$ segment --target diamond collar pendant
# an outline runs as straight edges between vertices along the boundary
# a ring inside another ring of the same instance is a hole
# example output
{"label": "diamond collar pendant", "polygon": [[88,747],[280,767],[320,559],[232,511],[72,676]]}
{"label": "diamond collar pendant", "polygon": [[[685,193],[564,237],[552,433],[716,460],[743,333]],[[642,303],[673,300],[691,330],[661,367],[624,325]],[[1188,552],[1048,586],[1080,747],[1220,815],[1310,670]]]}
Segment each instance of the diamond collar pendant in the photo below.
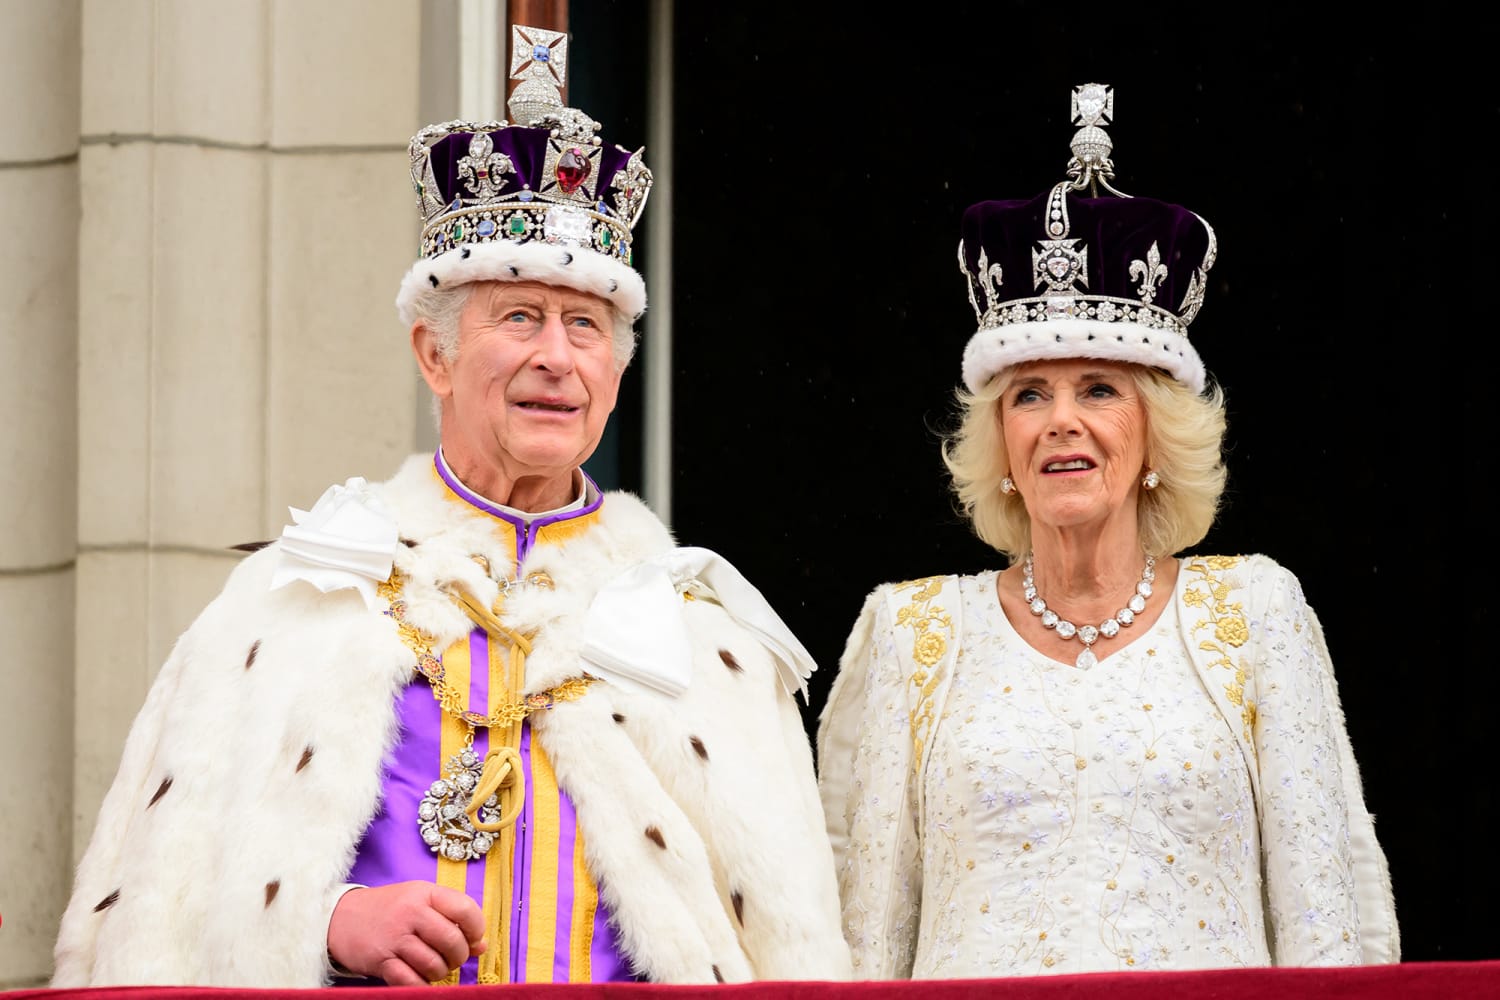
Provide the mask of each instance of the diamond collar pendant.
{"label": "diamond collar pendant", "polygon": [[[423,842],[436,854],[453,861],[470,861],[484,856],[494,843],[495,835],[475,828],[465,810],[482,774],[483,762],[473,747],[468,747],[448,760],[442,778],[433,782],[420,801],[417,812],[418,825]],[[495,823],[501,817],[498,796],[491,796],[477,812],[482,822]]]}

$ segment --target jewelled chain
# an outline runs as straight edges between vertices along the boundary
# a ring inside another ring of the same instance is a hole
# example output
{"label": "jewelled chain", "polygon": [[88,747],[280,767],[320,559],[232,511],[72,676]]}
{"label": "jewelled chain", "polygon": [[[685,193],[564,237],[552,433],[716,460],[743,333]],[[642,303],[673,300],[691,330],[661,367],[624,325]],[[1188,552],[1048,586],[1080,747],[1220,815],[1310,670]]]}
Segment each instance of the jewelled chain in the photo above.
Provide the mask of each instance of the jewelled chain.
{"label": "jewelled chain", "polygon": [[[406,605],[400,594],[404,579],[399,570],[393,569],[389,580],[377,586],[378,593],[389,602],[388,615],[395,621],[403,642],[416,653],[418,670],[428,681],[435,700],[443,712],[473,728],[497,728],[515,724],[535,712],[549,709],[560,703],[576,700],[586,693],[593,679],[588,677],[572,678],[546,691],[534,693],[485,715],[470,711],[464,694],[452,689],[446,682],[446,672],[440,656],[433,653],[435,637],[406,620]],[[503,637],[524,655],[530,652],[530,643],[526,637],[500,625]],[[494,627],[490,621],[479,623],[488,630]],[[459,600],[460,605],[466,607],[472,602]]]}

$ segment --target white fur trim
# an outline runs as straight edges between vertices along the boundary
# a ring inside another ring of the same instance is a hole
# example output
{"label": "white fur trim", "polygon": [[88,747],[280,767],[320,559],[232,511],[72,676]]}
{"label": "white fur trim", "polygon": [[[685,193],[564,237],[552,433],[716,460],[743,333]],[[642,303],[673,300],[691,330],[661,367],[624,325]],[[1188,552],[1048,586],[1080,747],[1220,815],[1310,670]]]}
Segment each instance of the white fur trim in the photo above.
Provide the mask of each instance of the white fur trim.
{"label": "white fur trim", "polygon": [[573,288],[602,297],[634,322],[646,309],[646,289],[641,275],[628,266],[585,247],[557,245],[540,242],[520,244],[499,240],[488,243],[468,244],[434,257],[418,260],[404,277],[395,302],[402,324],[409,327],[415,320],[414,304],[422,294],[436,287],[446,288],[477,281],[534,281]]}
{"label": "white fur trim", "polygon": [[[279,542],[242,561],[221,594],[183,636],[148,694],[82,863],[57,942],[54,985],[76,987],[119,983],[312,988],[328,981],[327,921],[381,793],[381,764],[399,734],[394,702],[412,678],[412,655],[389,618],[372,612],[348,589],[325,593],[302,581],[270,591]],[[837,887],[808,743],[794,701],[782,690],[772,652],[712,601],[682,604],[695,662],[693,682],[680,699],[636,694],[599,682],[582,698],[533,716],[534,731],[576,807],[589,861],[632,965],[658,983],[849,978],[849,954],[840,934]],[[542,636],[525,663],[528,694],[577,675],[586,610],[601,582],[674,544],[668,530],[637,497],[611,492],[594,526],[565,543],[532,548],[521,573],[548,571],[555,589],[524,588],[505,603],[506,624]],[[406,619],[445,648],[472,628],[445,592],[456,581],[488,605],[499,591],[472,556],[505,566],[510,551],[490,519],[449,497],[427,454],[409,459],[392,481],[370,486],[401,527],[395,562],[405,578]]]}
{"label": "white fur trim", "polygon": [[1164,369],[1197,394],[1203,391],[1207,379],[1203,362],[1187,338],[1169,330],[1122,322],[1106,323],[1097,320],[1068,318],[979,329],[970,339],[965,349],[962,370],[964,383],[970,392],[977,392],[1003,369],[1025,362],[1086,357],[1128,362]]}

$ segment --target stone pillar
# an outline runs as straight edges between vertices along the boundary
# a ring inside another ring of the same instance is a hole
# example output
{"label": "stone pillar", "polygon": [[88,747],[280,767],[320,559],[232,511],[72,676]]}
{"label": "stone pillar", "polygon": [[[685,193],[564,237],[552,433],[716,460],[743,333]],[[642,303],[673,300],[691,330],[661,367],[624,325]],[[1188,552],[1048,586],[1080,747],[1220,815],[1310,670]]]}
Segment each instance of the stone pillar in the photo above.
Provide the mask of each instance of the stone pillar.
{"label": "stone pillar", "polygon": [[[78,266],[78,553],[71,831],[59,834],[72,858],[84,851],[132,719],[175,640],[222,584],[240,556],[230,546],[275,537],[288,520],[286,506],[310,507],[327,485],[357,474],[377,480],[392,473],[416,437],[413,365],[393,304],[400,277],[415,255],[418,221],[406,165],[406,142],[417,127],[421,7],[406,0],[82,0],[81,199]],[[16,0],[20,11],[50,7]]]}
{"label": "stone pillar", "polygon": [[76,0],[53,3],[0,0],[0,92],[9,95],[0,108],[0,217],[7,237],[0,244],[0,297],[7,318],[0,326],[0,413],[5,427],[0,451],[8,482],[0,497],[0,627],[8,638],[5,667],[0,667],[0,827],[0,989],[39,983],[50,973],[52,945],[72,871],[70,832],[73,726],[73,640],[76,533],[76,302],[79,184],[79,8]]}

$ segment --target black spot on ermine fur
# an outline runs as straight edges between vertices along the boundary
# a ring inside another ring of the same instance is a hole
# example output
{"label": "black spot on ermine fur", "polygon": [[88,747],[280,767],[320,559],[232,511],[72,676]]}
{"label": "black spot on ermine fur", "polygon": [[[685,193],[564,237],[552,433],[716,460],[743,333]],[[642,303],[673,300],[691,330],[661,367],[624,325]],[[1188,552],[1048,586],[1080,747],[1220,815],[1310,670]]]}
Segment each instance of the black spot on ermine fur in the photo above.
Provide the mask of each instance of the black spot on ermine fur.
{"label": "black spot on ermine fur", "polygon": [[726,649],[719,649],[719,655],[723,663],[732,671],[739,672],[743,672],[743,669],[734,655]]}
{"label": "black spot on ermine fur", "polygon": [[652,825],[647,827],[644,834],[655,843],[660,848],[665,849],[666,845],[664,837],[660,830],[656,826]]}
{"label": "black spot on ermine fur", "polygon": [[166,794],[173,784],[173,778],[168,775],[162,782],[148,803],[147,810],[152,807]]}
{"label": "black spot on ermine fur", "polygon": [[110,893],[93,908],[94,912],[100,912],[114,905],[120,899],[120,890],[117,889]]}
{"label": "black spot on ermine fur", "polygon": [[258,638],[252,644],[247,655],[245,663],[245,669],[248,670],[252,667],[257,657],[261,642]]}
{"label": "black spot on ermine fur", "polygon": [[705,761],[709,760],[709,755],[701,738],[694,736],[690,738],[690,742],[695,752]]}

